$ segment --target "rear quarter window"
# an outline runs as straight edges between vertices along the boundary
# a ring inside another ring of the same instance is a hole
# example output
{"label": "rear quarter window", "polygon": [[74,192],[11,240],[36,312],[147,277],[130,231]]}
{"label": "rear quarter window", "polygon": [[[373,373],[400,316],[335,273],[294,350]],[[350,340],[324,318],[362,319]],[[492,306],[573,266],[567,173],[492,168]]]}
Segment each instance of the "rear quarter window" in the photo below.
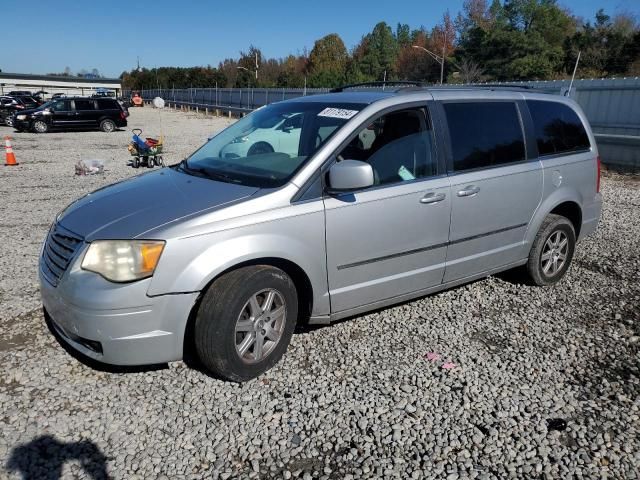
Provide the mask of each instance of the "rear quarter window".
{"label": "rear quarter window", "polygon": [[110,110],[117,109],[119,108],[119,104],[114,100],[110,99],[99,99],[97,100],[98,104],[98,109],[105,110]]}
{"label": "rear quarter window", "polygon": [[453,159],[453,170],[457,172],[508,164],[522,161],[526,159],[524,138],[520,119],[515,102],[506,101],[497,102],[448,102],[443,104],[449,129]]}
{"label": "rear quarter window", "polygon": [[574,152],[583,151],[590,149],[589,139],[583,124],[575,111],[567,105],[558,102],[546,101],[526,100],[534,125],[539,156],[543,156]]}

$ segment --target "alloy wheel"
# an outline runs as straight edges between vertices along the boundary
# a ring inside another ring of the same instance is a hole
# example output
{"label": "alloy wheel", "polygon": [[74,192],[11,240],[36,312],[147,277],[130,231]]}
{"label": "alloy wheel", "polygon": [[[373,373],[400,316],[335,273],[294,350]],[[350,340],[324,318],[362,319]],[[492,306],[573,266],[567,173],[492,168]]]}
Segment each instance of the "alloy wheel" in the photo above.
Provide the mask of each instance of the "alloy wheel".
{"label": "alloy wheel", "polygon": [[279,291],[269,288],[255,293],[244,305],[236,321],[235,334],[236,352],[243,362],[251,364],[260,362],[272,352],[280,340],[286,323],[286,303],[283,296]]}
{"label": "alloy wheel", "polygon": [[543,273],[548,277],[552,277],[561,271],[566,262],[569,250],[569,242],[567,236],[563,230],[556,230],[549,236],[544,245],[541,257],[541,264]]}

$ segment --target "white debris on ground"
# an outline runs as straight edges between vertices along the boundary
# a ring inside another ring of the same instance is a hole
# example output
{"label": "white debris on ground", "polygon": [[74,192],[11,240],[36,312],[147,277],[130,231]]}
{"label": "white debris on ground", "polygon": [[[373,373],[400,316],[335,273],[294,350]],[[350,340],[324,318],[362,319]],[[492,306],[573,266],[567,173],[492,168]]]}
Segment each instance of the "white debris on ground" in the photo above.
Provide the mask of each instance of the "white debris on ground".
{"label": "white debris on ground", "polygon": [[[258,379],[242,385],[222,382],[178,362],[161,369],[142,368],[124,374],[93,370],[68,355],[47,331],[40,310],[36,268],[40,245],[55,214],[76,198],[96,188],[140,172],[127,166],[129,131],[13,135],[19,167],[0,167],[0,196],[4,206],[0,222],[0,363],[0,478],[43,478],[60,468],[63,478],[148,478],[449,478],[637,478],[640,470],[640,214],[640,180],[614,177],[603,179],[604,214],[597,234],[579,245],[569,275],[554,288],[521,286],[512,276],[502,275],[322,328],[300,330],[281,363]],[[162,114],[167,163],[176,163],[228,121],[164,110]],[[160,135],[158,109],[131,109],[130,128],[141,127],[148,136]],[[74,176],[74,164],[85,157],[105,159],[105,173],[83,177]]]}

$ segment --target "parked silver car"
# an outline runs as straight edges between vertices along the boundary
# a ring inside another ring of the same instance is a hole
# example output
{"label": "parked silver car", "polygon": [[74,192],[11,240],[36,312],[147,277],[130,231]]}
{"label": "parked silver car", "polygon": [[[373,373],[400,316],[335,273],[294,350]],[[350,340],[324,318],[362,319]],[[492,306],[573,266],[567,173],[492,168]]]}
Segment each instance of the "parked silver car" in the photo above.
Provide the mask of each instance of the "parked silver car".
{"label": "parked silver car", "polygon": [[[521,266],[535,285],[553,285],[567,272],[577,241],[594,232],[601,212],[599,161],[595,141],[583,112],[573,101],[562,97],[502,89],[450,89],[400,88],[396,90],[349,91],[304,97],[263,107],[227,128],[179,164],[111,185],[79,199],[57,216],[44,244],[40,264],[41,293],[47,320],[61,340],[86,356],[109,364],[136,365],[180,360],[191,347],[206,368],[218,376],[235,381],[251,379],[273,366],[284,354],[297,322],[325,323],[435,292],[507,269]],[[270,128],[270,148],[250,149],[252,131]],[[289,118],[299,118],[299,130],[272,127]],[[278,150],[294,134],[298,137],[297,149]],[[235,155],[222,155],[234,141],[244,143]]]}

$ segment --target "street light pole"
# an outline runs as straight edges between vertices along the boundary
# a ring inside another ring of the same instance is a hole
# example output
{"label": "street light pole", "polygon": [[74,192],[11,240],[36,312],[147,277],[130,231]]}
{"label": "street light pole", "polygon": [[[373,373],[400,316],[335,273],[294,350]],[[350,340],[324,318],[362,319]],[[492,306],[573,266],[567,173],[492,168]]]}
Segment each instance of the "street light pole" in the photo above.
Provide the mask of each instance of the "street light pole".
{"label": "street light pole", "polygon": [[[441,75],[440,84],[444,83],[443,82],[444,62],[444,56],[442,57],[421,46],[417,45],[414,45],[411,47],[425,51],[427,53],[438,62],[441,66]],[[444,46],[443,48],[443,56],[444,54]]]}

